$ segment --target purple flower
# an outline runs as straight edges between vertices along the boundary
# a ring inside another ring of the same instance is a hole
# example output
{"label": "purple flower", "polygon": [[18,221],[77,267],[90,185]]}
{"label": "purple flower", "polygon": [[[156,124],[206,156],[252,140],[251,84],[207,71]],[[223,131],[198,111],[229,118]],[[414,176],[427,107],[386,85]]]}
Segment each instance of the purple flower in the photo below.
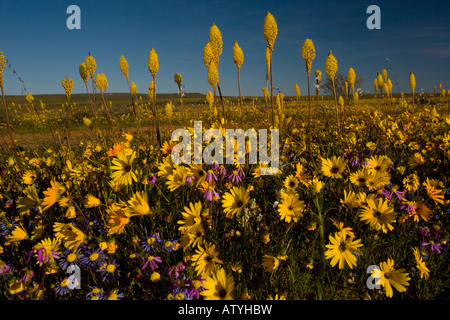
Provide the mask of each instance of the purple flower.
{"label": "purple flower", "polygon": [[116,279],[120,277],[120,272],[118,268],[119,266],[114,259],[112,262],[106,262],[97,270],[96,271],[101,273],[102,275],[102,281],[108,283],[114,282]]}
{"label": "purple flower", "polygon": [[403,195],[404,197],[405,192],[399,191],[396,186],[392,187],[391,184],[389,187],[388,185],[388,190],[382,189],[382,194],[389,200],[391,200],[394,194],[395,195],[396,195],[399,200],[403,200]]}
{"label": "purple flower", "polygon": [[162,242],[158,233],[152,233],[154,234],[150,235],[144,239],[141,243],[142,246],[145,252],[154,252],[156,244]]}
{"label": "purple flower", "polygon": [[86,299],[89,300],[102,300],[103,298],[104,292],[103,288],[101,288],[89,286],[89,288],[92,290],[86,295]]}
{"label": "purple flower", "polygon": [[156,262],[162,263],[162,259],[158,256],[154,257],[155,256],[150,256],[146,258],[142,256],[143,262],[141,265],[141,270],[144,270],[150,263],[150,267],[153,271],[154,270],[158,268],[158,266]]}
{"label": "purple flower", "polygon": [[167,271],[169,276],[175,275],[176,278],[180,277],[181,272],[185,270],[185,265],[181,262],[180,261],[177,265],[170,267],[166,267],[165,270]]}
{"label": "purple flower", "polygon": [[420,235],[427,237],[431,235],[431,230],[430,232],[429,228],[421,228],[419,231]]}
{"label": "purple flower", "polygon": [[226,175],[227,171],[225,167],[222,165],[217,164],[219,163],[213,163],[211,166],[212,170],[208,170],[211,171],[212,171],[212,173],[216,172],[220,175]]}
{"label": "purple flower", "polygon": [[5,262],[1,261],[0,262],[0,275],[6,273],[10,270],[10,268]]}
{"label": "purple flower", "polygon": [[25,282],[23,283],[28,283],[33,277],[34,279],[34,274],[33,270],[26,270],[24,274],[19,280],[18,282],[20,283]]}
{"label": "purple flower", "polygon": [[77,267],[80,263],[82,257],[83,259],[83,255],[78,253],[69,253],[65,256],[61,257],[58,263],[61,268],[65,271],[69,266],[73,265],[77,265]]}
{"label": "purple flower", "polygon": [[204,185],[204,189],[203,198],[209,201],[212,201],[214,196],[218,198],[220,197],[216,190],[215,189],[215,183],[206,183],[208,184]]}
{"label": "purple flower", "polygon": [[352,168],[354,166],[361,165],[361,163],[359,159],[357,158],[353,158],[350,164],[351,164]]}
{"label": "purple flower", "polygon": [[189,282],[189,286],[186,289],[186,291],[193,300],[195,298],[197,301],[200,297],[200,292],[204,291],[207,288],[203,286],[203,281],[205,281],[205,279],[202,279],[200,275],[196,280],[193,280]]}
{"label": "purple flower", "polygon": [[422,242],[422,244],[421,245],[425,247],[426,246],[431,245],[431,251],[436,251],[440,254],[443,249],[440,243],[436,244],[427,242]]}
{"label": "purple flower", "polygon": [[208,170],[205,177],[205,181],[212,181],[214,179],[216,182],[217,180],[217,176],[214,171],[215,170]]}
{"label": "purple flower", "polygon": [[[37,253],[37,257],[36,258],[40,265],[42,265],[44,261],[47,262],[49,261],[49,255],[47,254],[47,250],[43,247],[41,248],[32,248],[34,249],[30,250],[29,255],[26,262],[28,264],[32,256],[35,252]],[[59,259],[59,252],[51,250],[50,255],[52,257],[55,259]]]}
{"label": "purple flower", "polygon": [[241,175],[240,177],[239,172],[238,170],[234,170],[226,176],[226,177],[229,181],[230,179],[233,184],[241,182],[242,180]]}
{"label": "purple flower", "polygon": [[148,177],[148,183],[151,184],[155,184],[156,182],[157,173],[150,173],[150,175]]}
{"label": "purple flower", "polygon": [[409,214],[410,214],[414,213],[417,207],[414,204],[406,202],[399,206],[400,209],[402,210],[407,207],[407,210]]}
{"label": "purple flower", "polygon": [[86,251],[86,255],[82,258],[81,259],[81,263],[84,267],[91,268],[97,268],[103,265],[105,260],[107,260],[107,256],[106,255],[101,249],[97,248],[94,249]]}
{"label": "purple flower", "polygon": [[163,249],[166,252],[171,252],[176,250],[177,248],[177,244],[176,240],[172,239],[169,239],[164,242]]}
{"label": "purple flower", "polygon": [[68,285],[69,281],[67,278],[64,278],[64,279],[57,282],[57,286],[55,288],[56,293],[63,296],[69,293],[70,289]]}
{"label": "purple flower", "polygon": [[175,281],[172,281],[168,289],[169,291],[173,291],[177,289],[184,289],[190,285],[191,282],[186,276],[176,277]]}

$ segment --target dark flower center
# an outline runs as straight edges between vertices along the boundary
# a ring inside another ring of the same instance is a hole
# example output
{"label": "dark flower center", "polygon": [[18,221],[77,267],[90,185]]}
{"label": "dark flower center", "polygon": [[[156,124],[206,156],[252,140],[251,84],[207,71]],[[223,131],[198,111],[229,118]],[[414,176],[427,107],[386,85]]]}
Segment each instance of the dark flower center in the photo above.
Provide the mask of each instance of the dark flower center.
{"label": "dark flower center", "polygon": [[295,186],[295,182],[294,181],[290,181],[289,184],[290,187],[294,187]]}
{"label": "dark flower center", "polygon": [[388,279],[390,278],[390,274],[389,273],[385,273],[384,276],[387,280]]}
{"label": "dark flower center", "polygon": [[131,165],[128,164],[124,166],[124,171],[126,172],[130,172],[131,170]]}
{"label": "dark flower center", "polygon": [[346,250],[346,243],[342,241],[339,246],[339,249],[341,252]]}
{"label": "dark flower center", "polygon": [[289,205],[288,208],[288,210],[292,211],[294,208],[292,205]]}
{"label": "dark flower center", "polygon": [[240,208],[244,205],[243,201],[242,200],[238,200],[236,203],[236,206]]}
{"label": "dark flower center", "polygon": [[204,177],[204,171],[202,170],[198,172],[198,176],[202,177],[203,175]]}
{"label": "dark flower center", "polygon": [[222,299],[226,297],[227,295],[227,293],[225,289],[223,288],[219,290],[219,295],[221,299],[222,297]]}
{"label": "dark flower center", "polygon": [[209,256],[208,255],[205,259],[208,263],[212,261],[212,258]]}
{"label": "dark flower center", "polygon": [[330,171],[331,173],[335,174],[339,172],[339,169],[335,166],[333,166]]}
{"label": "dark flower center", "polygon": [[374,210],[373,215],[375,218],[379,218],[381,216],[381,212],[377,211],[379,210]]}

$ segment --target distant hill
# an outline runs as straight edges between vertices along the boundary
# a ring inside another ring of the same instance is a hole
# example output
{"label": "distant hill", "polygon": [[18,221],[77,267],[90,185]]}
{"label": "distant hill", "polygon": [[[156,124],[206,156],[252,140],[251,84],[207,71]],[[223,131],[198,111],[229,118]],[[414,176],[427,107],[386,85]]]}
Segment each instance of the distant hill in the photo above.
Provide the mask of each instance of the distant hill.
{"label": "distant hill", "polygon": [[[39,105],[41,100],[46,105],[65,103],[66,99],[65,94],[38,94],[34,95],[34,104]],[[126,103],[131,102],[130,93],[108,93],[108,100],[110,100],[114,103]],[[179,100],[180,96],[175,93],[157,93],[157,102],[161,102],[175,100]],[[8,105],[12,102],[16,104],[24,104],[28,103],[25,98],[25,95],[7,95],[6,98]],[[183,99],[187,102],[191,102],[205,99],[205,95],[200,93],[186,93]],[[87,94],[72,94],[70,100],[72,102],[79,104],[89,103]],[[137,96],[145,101],[149,101],[148,95],[141,93]],[[101,97],[100,93],[96,93],[96,100],[101,102]]]}

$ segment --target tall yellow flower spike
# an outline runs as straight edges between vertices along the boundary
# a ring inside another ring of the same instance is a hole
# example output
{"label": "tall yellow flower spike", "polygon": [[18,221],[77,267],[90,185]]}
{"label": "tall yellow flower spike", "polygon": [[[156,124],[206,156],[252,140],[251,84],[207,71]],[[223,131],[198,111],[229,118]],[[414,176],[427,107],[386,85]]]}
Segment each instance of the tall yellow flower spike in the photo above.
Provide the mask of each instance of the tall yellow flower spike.
{"label": "tall yellow flower spike", "polygon": [[86,66],[85,62],[83,62],[79,64],[79,72],[80,76],[83,80],[86,83],[89,78],[89,73]]}
{"label": "tall yellow flower spike", "polygon": [[94,79],[94,74],[96,70],[97,67],[96,62],[93,56],[89,55],[85,58],[85,62],[86,70],[91,78]]}
{"label": "tall yellow flower spike", "polygon": [[347,78],[347,80],[352,89],[352,93],[354,94],[354,89],[356,78],[356,74],[353,68],[351,66],[348,71]]}
{"label": "tall yellow flower spike", "polygon": [[[414,99],[416,83],[415,77],[413,73],[411,72],[410,71],[409,80],[410,87],[413,93],[413,98],[412,100],[414,106]],[[445,95],[445,90],[444,93]]]}
{"label": "tall yellow flower spike", "polygon": [[211,62],[208,68],[208,72],[207,74],[208,80],[208,82],[214,89],[217,84],[219,80],[219,76],[217,67],[214,62]]}
{"label": "tall yellow flower spike", "polygon": [[25,98],[27,98],[25,99],[29,102],[28,103],[32,104],[32,103],[34,100],[34,98],[31,93],[27,93]]}
{"label": "tall yellow flower spike", "polygon": [[174,80],[177,85],[178,86],[180,87],[181,86],[182,78],[181,74],[179,73],[175,73],[174,76]]}
{"label": "tall yellow flower spike", "polygon": [[388,78],[387,81],[387,83],[389,91],[389,95],[392,95],[392,90],[393,86],[392,82],[390,78]]}
{"label": "tall yellow flower spike", "polygon": [[326,59],[325,64],[325,71],[330,80],[334,81],[338,68],[337,62],[336,58],[332,55],[332,50],[330,50],[329,54]]}
{"label": "tall yellow flower spike", "polygon": [[210,108],[213,106],[214,102],[214,97],[212,92],[210,91],[209,90],[206,94],[206,100]]}
{"label": "tall yellow flower spike", "polygon": [[244,61],[244,55],[242,50],[239,46],[237,41],[234,42],[233,51],[233,60],[236,65],[238,70],[240,69]]}
{"label": "tall yellow flower spike", "polygon": [[126,59],[122,54],[119,60],[120,69],[121,71],[124,75],[127,80],[128,80],[129,71],[129,67],[128,63]]}
{"label": "tall yellow flower spike", "polygon": [[131,93],[134,95],[138,94],[137,93],[137,88],[136,84],[132,81],[130,86],[131,88]]}
{"label": "tall yellow flower spike", "polygon": [[383,69],[382,71],[382,75],[384,82],[387,82],[388,74],[386,69]]}
{"label": "tall yellow flower spike", "polygon": [[310,39],[306,39],[303,44],[302,47],[302,59],[305,61],[307,74],[310,76],[312,63],[316,55],[315,52],[315,48],[312,40]]}
{"label": "tall yellow flower spike", "polygon": [[154,48],[152,47],[149,53],[148,60],[148,67],[151,74],[152,74],[153,78],[155,78],[157,73],[159,69],[159,63],[158,56],[156,53]]}
{"label": "tall yellow flower spike", "polygon": [[106,90],[108,84],[106,76],[102,73],[95,75],[95,83],[97,87],[101,92]]}
{"label": "tall yellow flower spike", "polygon": [[203,58],[205,66],[208,68],[210,64],[213,60],[213,53],[211,45],[208,41],[204,47],[203,52]]}
{"label": "tall yellow flower spike", "polygon": [[302,58],[305,62],[306,69],[308,80],[308,136],[308,148],[310,157],[312,160],[311,139],[311,104],[310,81],[310,76],[312,63],[316,55],[315,52],[315,48],[312,39],[307,39],[303,42],[302,49]]}
{"label": "tall yellow flower spike", "polygon": [[300,87],[299,87],[297,83],[296,85],[295,83],[294,88],[297,98],[299,98],[301,95]]}
{"label": "tall yellow flower spike", "polygon": [[222,37],[221,33],[218,27],[217,27],[214,22],[210,28],[209,35],[209,42],[212,50],[213,56],[213,61],[217,68],[219,65],[219,58],[222,53],[223,47],[222,49],[223,44]]}
{"label": "tall yellow flower spike", "polygon": [[238,73],[238,81],[239,101],[241,109],[241,127],[243,123],[243,108],[241,92],[240,83],[240,68],[244,61],[244,55],[242,50],[239,46],[237,41],[235,41],[233,48],[233,60],[237,67]]}
{"label": "tall yellow flower spike", "polygon": [[278,32],[276,20],[270,12],[267,12],[264,22],[264,36],[266,40],[268,43],[268,47],[270,51],[273,51],[273,48],[276,37]]}
{"label": "tall yellow flower spike", "polygon": [[409,81],[410,87],[413,92],[415,91],[416,83],[415,77],[413,73],[411,72],[410,71]]}
{"label": "tall yellow flower spike", "polygon": [[[333,55],[331,49],[326,59],[324,68],[326,73],[328,77],[332,82],[333,86],[333,92],[335,100],[336,115],[337,125],[339,133],[340,133],[339,119],[338,110],[338,104],[335,87],[335,83],[334,81],[338,68],[337,60],[336,59]],[[345,111],[344,109],[344,113],[345,115]]]}
{"label": "tall yellow flower spike", "polygon": [[73,79],[69,79],[67,78],[62,80],[62,86],[64,87],[66,94],[67,98],[70,98],[72,89],[73,89],[74,85],[74,81]]}
{"label": "tall yellow flower spike", "polygon": [[388,84],[389,83],[384,82],[383,84],[383,88],[389,98],[390,95],[390,90]]}
{"label": "tall yellow flower spike", "polygon": [[384,86],[383,84],[384,82],[382,77],[380,73],[378,71],[377,74],[377,78],[378,88],[380,89],[380,93],[382,93],[382,90]]}

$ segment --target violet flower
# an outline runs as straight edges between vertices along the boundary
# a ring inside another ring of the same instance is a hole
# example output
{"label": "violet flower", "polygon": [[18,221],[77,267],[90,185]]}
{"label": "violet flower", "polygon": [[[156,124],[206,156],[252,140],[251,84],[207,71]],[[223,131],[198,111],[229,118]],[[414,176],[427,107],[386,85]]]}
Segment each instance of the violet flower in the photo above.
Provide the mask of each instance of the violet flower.
{"label": "violet flower", "polygon": [[141,265],[141,270],[144,270],[150,263],[150,267],[153,271],[154,270],[158,268],[158,266],[156,262],[162,263],[162,259],[158,256],[150,256],[146,258],[144,257],[142,257],[142,258],[144,262]]}

